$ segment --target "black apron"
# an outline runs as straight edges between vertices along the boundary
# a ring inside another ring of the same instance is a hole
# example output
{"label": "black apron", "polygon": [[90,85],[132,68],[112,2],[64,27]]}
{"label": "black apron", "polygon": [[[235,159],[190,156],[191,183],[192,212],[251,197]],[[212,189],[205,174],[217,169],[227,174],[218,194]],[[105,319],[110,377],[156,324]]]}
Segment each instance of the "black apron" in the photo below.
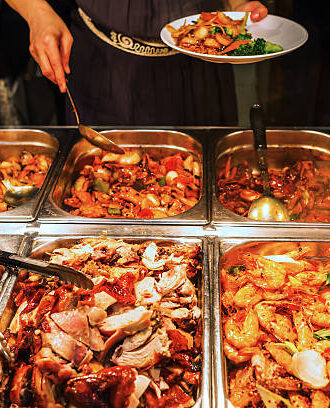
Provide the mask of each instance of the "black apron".
{"label": "black apron", "polygon": [[[89,30],[76,10],[73,14],[71,29],[74,39],[74,43],[70,63],[72,73],[70,80],[71,89],[84,122],[93,125],[157,125],[161,126],[200,125],[236,125],[237,116],[233,74],[230,64],[214,64],[180,54],[166,57],[145,57],[127,53],[104,42]],[[124,34],[151,39],[158,38],[162,26],[175,19],[204,11],[211,11],[219,8],[219,0],[85,0],[77,0],[78,5],[97,24]],[[70,107],[67,113],[67,124],[76,123]]]}

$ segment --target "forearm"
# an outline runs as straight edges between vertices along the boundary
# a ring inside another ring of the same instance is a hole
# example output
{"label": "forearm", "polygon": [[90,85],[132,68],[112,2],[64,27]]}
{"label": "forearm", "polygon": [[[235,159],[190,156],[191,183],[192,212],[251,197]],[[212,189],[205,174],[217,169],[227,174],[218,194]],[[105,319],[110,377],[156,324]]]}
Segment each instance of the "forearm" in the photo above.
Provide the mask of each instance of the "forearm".
{"label": "forearm", "polygon": [[43,0],[5,0],[8,4],[11,7],[21,15],[27,22],[30,25],[33,20],[34,16],[36,15],[36,11],[38,11],[38,16],[40,16],[40,13],[48,13],[52,10],[47,1]]}
{"label": "forearm", "polygon": [[6,2],[26,20],[30,29],[30,53],[39,65],[44,75],[49,79],[59,85],[61,91],[64,92],[66,87],[65,73],[70,73],[69,60],[73,39],[71,34],[64,22],[53,9],[46,0],[6,0]]}

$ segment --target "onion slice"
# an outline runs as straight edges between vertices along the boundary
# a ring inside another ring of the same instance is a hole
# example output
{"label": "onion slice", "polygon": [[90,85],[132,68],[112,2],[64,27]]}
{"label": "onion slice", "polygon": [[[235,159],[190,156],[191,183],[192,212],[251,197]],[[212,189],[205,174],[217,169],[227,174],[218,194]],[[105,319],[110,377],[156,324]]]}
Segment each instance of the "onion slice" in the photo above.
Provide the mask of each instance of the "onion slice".
{"label": "onion slice", "polygon": [[308,350],[300,352],[294,354],[292,360],[292,368],[294,375],[300,379],[305,382],[310,386],[315,389],[323,388],[327,386],[329,382],[326,371],[326,362],[324,358],[319,353],[314,350]]}

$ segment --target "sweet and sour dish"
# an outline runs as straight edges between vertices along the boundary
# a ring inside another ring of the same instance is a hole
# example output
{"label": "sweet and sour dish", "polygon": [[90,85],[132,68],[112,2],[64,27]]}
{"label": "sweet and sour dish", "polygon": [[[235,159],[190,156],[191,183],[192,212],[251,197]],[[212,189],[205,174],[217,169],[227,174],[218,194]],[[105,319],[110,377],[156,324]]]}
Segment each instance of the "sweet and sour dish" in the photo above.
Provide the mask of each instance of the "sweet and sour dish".
{"label": "sweet and sour dish", "polygon": [[159,160],[154,159],[147,153],[142,153],[136,150],[127,152],[123,155],[103,152],[102,157],[95,156],[92,165],[85,165],[71,188],[71,195],[63,200],[71,214],[85,217],[100,218],[162,218],[179,214],[188,210],[197,204],[201,196],[201,168],[200,163],[193,155],[179,153],[167,156]]}
{"label": "sweet and sour dish", "polygon": [[85,238],[72,246],[55,249],[50,255],[50,261],[72,267],[86,273],[94,281],[94,289],[87,290],[22,271],[13,295],[15,314],[8,329],[3,333],[15,355],[15,363],[9,367],[2,367],[2,399],[12,407],[26,407],[133,408],[137,407],[154,408],[185,408],[195,405],[201,374],[201,346],[202,336],[201,311],[197,297],[197,284],[201,277],[202,264],[200,247],[194,244],[142,242],[137,243],[105,238]]}
{"label": "sweet and sour dish", "polygon": [[52,163],[52,159],[46,155],[40,154],[34,154],[24,150],[19,156],[12,156],[0,161],[0,212],[3,212],[12,209],[10,205],[4,201],[4,196],[7,190],[12,186],[30,186],[41,187],[49,169]]}
{"label": "sweet and sour dish", "polygon": [[[323,156],[316,160],[308,160],[298,161],[290,166],[286,166],[280,169],[275,169],[269,168],[269,176],[271,191],[275,197],[283,201],[289,212],[292,221],[309,222],[330,222],[330,161],[327,156]],[[232,165],[232,156],[229,155],[225,164],[219,171],[217,180],[218,194],[218,199],[224,207],[237,214],[246,217],[252,202],[261,197],[263,192],[263,186],[261,177],[259,173],[255,173],[249,165],[247,161],[236,165]]]}
{"label": "sweet and sour dish", "polygon": [[226,258],[221,267],[221,288],[222,347],[227,360],[227,368],[229,396],[231,403],[238,408],[283,408],[328,408],[330,402],[330,261],[326,259],[308,259],[309,247],[300,246],[285,254],[285,243],[279,256],[263,256],[247,251],[238,251],[234,256]]}

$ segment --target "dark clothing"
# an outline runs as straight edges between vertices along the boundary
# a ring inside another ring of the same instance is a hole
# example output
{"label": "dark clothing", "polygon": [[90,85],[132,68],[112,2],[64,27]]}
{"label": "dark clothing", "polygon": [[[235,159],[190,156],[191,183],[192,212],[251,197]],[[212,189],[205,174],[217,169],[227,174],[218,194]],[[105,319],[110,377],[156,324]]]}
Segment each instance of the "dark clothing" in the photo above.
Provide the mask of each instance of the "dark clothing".
{"label": "dark clothing", "polygon": [[[209,63],[180,54],[166,57],[145,57],[127,53],[111,46],[100,39],[87,28],[76,11],[72,20],[71,31],[75,39],[70,62],[71,72],[70,84],[72,93],[84,122],[93,125],[232,125],[236,123],[236,104],[233,75],[230,65]],[[172,20],[187,15],[195,14],[203,10],[215,10],[219,4],[217,0],[181,0],[78,0],[79,5],[97,23],[128,35],[153,38],[158,36],[163,25]],[[68,122],[74,124],[75,120],[70,107]]]}
{"label": "dark clothing", "polygon": [[4,2],[0,3],[0,78],[6,77],[10,77],[12,80],[24,72],[29,59],[29,31],[27,23],[12,9]]}
{"label": "dark clothing", "polygon": [[119,32],[145,38],[158,38],[160,30],[165,24],[176,19],[198,13],[203,10],[206,11],[213,11],[219,9],[220,0],[119,0],[77,0],[77,4],[97,23]]}

